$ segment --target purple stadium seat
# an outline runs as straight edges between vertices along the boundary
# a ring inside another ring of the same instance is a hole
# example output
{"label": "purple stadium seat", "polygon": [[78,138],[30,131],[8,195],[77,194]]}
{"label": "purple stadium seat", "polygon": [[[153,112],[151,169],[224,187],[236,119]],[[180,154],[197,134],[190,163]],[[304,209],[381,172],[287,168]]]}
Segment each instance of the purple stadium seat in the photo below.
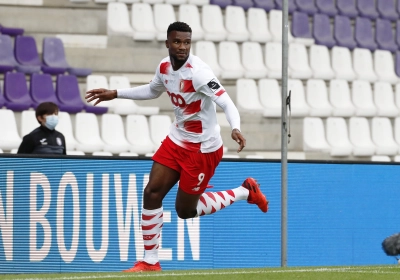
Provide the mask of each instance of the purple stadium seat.
{"label": "purple stadium seat", "polygon": [[400,51],[396,51],[395,64],[395,71],[398,77],[400,77]]}
{"label": "purple stadium seat", "polygon": [[378,18],[376,21],[376,30],[375,34],[376,36],[376,40],[379,49],[387,50],[392,52],[396,51],[398,47],[396,44],[393,34],[392,28],[392,24],[390,20]]}
{"label": "purple stadium seat", "polygon": [[316,44],[328,46],[326,47],[331,48],[336,45],[337,45],[337,43],[333,36],[332,29],[330,23],[330,18],[325,14],[321,14],[315,13],[313,19],[313,36],[315,40]]}
{"label": "purple stadium seat", "polygon": [[[295,0],[288,0],[289,5],[288,10],[289,8],[289,13],[292,13],[297,10],[297,6]],[[275,4],[276,6],[275,8],[279,10],[282,10],[283,5],[282,0],[275,0]]]}
{"label": "purple stadium seat", "polygon": [[221,7],[221,9],[225,9],[228,5],[233,5],[232,0],[210,0],[210,4],[215,5],[217,5]]}
{"label": "purple stadium seat", "polygon": [[30,97],[24,73],[16,72],[15,73],[11,72],[7,72],[4,77],[4,92],[5,104],[6,108],[15,111],[21,111],[29,109],[32,105],[33,101]]}
{"label": "purple stadium seat", "polygon": [[103,114],[107,112],[108,108],[104,107],[92,106],[88,104],[85,104],[81,97],[77,77],[73,75],[58,75],[56,85],[56,93],[57,97],[60,102],[60,105],[67,107],[69,109],[68,113],[77,113],[83,110],[86,110],[86,112],[97,114]]}
{"label": "purple stadium seat", "polygon": [[254,6],[254,4],[252,0],[232,0],[232,4],[235,6],[239,6],[243,8],[243,9],[247,11],[250,8]]}
{"label": "purple stadium seat", "polygon": [[308,13],[306,14],[312,15],[318,12],[317,8],[315,5],[314,0],[295,0],[297,6],[297,10],[303,12]]}
{"label": "purple stadium seat", "polygon": [[5,106],[5,102],[4,95],[2,93],[1,86],[0,88],[0,109],[4,107]]}
{"label": "purple stadium seat", "polygon": [[267,12],[268,12],[272,9],[275,9],[275,5],[274,0],[254,0],[254,6],[255,8],[259,8],[263,9]]}
{"label": "purple stadium seat", "polygon": [[396,21],[396,26],[395,37],[396,43],[399,49],[400,49],[400,20]]}
{"label": "purple stadium seat", "polygon": [[335,5],[335,1],[333,0],[316,0],[316,6],[320,13],[322,13],[331,16],[338,14],[338,11]]}
{"label": "purple stadium seat", "polygon": [[395,3],[394,0],[381,0],[377,1],[377,10],[380,15],[380,17],[385,19],[392,20],[392,21],[397,20],[399,16],[397,12],[396,11]]}
{"label": "purple stadium seat", "polygon": [[14,57],[12,42],[11,37],[8,35],[0,35],[0,73],[3,73],[14,70],[17,63]]}
{"label": "purple stadium seat", "polygon": [[371,20],[368,18],[361,17],[357,17],[356,19],[354,36],[357,43],[358,47],[362,48],[366,48],[372,51],[376,50],[377,49],[377,45],[374,39],[372,24]]}
{"label": "purple stadium seat", "polygon": [[310,31],[309,20],[307,13],[295,11],[292,15],[292,20],[291,29],[293,37],[307,38],[312,39],[311,30]]}
{"label": "purple stadium seat", "polygon": [[15,40],[15,44],[14,48],[15,52],[15,57],[19,65],[17,65],[17,71],[26,73],[30,74],[40,72],[41,69],[44,73],[57,74],[64,73],[65,69],[61,68],[51,67],[42,65],[39,56],[37,49],[36,43],[34,38],[30,36],[17,36]]}
{"label": "purple stadium seat", "polygon": [[352,50],[353,49],[357,46],[357,43],[354,38],[354,34],[351,22],[349,17],[346,16],[336,15],[334,19],[334,37],[336,41],[338,46],[344,47],[348,48]]}
{"label": "purple stadium seat", "polygon": [[361,17],[366,17],[372,19],[376,19],[379,15],[376,9],[375,2],[375,0],[357,0],[357,8]]}
{"label": "purple stadium seat", "polygon": [[339,14],[342,15],[347,16],[351,18],[356,18],[354,17],[358,16],[358,11],[356,7],[356,0],[336,0],[336,4]]}
{"label": "purple stadium seat", "polygon": [[66,69],[71,75],[80,76],[89,76],[93,71],[89,68],[79,68],[71,67],[68,63],[66,59],[64,47],[62,40],[58,38],[54,37],[45,37],[43,40],[43,61],[46,66],[58,68],[62,69]]}
{"label": "purple stadium seat", "polygon": [[24,29],[20,28],[7,27],[0,25],[0,33],[5,34],[3,35],[15,36],[22,35],[24,33]]}

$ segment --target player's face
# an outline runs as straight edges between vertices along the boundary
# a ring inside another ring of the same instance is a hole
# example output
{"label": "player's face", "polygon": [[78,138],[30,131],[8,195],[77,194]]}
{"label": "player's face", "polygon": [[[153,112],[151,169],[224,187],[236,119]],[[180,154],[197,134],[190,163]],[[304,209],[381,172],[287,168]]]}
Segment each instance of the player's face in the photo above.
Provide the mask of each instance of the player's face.
{"label": "player's face", "polygon": [[166,46],[169,50],[169,55],[177,62],[185,62],[187,59],[190,53],[191,43],[191,33],[189,32],[172,31],[169,35],[167,40],[166,41]]}

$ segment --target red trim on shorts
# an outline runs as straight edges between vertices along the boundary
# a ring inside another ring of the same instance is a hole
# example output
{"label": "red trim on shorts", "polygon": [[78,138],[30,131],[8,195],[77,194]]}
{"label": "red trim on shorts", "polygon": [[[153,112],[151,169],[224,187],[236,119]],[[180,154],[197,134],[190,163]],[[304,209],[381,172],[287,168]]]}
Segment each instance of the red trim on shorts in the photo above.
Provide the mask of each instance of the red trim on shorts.
{"label": "red trim on shorts", "polygon": [[184,123],[184,129],[187,131],[197,133],[202,133],[202,124],[201,120],[194,120],[192,121],[188,121]]}

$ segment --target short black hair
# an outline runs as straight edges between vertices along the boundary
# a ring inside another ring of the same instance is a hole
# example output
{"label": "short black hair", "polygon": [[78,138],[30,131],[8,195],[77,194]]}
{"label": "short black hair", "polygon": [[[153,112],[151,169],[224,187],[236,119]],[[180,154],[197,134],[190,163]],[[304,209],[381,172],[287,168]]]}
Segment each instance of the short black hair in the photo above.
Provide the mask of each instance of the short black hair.
{"label": "short black hair", "polygon": [[[36,111],[35,113],[37,119],[38,116],[48,115],[55,114],[53,113],[59,112],[59,108],[56,103],[50,102],[44,102],[40,104],[37,106]],[[39,120],[38,122],[40,123]]]}
{"label": "short black hair", "polygon": [[188,32],[192,33],[192,31],[191,27],[187,24],[186,23],[177,21],[178,22],[171,23],[168,28],[167,31],[167,38],[170,33],[170,32],[175,31],[184,32]]}

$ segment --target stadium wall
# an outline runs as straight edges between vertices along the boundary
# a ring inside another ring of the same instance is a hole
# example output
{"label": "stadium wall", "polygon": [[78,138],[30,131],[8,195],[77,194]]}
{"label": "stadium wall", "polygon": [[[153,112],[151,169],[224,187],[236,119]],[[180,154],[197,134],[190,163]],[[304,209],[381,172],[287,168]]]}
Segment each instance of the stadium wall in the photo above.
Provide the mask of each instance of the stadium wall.
{"label": "stadium wall", "polygon": [[[72,272],[81,271],[119,271],[129,267],[143,255],[140,228],[140,219],[142,192],[147,180],[152,161],[148,159],[75,157],[21,157],[17,155],[0,155],[0,273]],[[288,167],[288,266],[313,266],[393,264],[396,259],[387,257],[381,249],[381,242],[387,236],[400,231],[400,220],[397,215],[400,193],[400,164],[313,162],[289,162]],[[270,211],[266,214],[261,213],[256,206],[239,202],[213,215],[187,220],[180,220],[174,212],[175,188],[167,195],[164,204],[164,223],[160,256],[163,269],[190,269],[275,267],[280,265],[280,162],[259,160],[245,161],[223,160],[211,182],[215,191],[236,187],[248,176],[257,177],[270,202]]]}

